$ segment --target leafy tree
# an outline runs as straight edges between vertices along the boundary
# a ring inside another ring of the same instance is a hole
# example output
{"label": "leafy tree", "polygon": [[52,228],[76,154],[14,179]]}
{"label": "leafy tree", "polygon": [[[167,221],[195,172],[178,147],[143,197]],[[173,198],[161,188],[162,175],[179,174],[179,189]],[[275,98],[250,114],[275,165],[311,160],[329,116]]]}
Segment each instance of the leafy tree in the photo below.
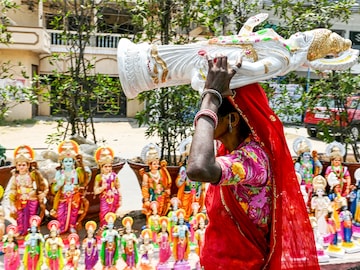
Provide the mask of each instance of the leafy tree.
{"label": "leafy tree", "polygon": [[[358,143],[360,127],[360,123],[354,119],[356,114],[359,114],[360,102],[359,92],[360,86],[360,77],[352,74],[350,70],[342,72],[337,72],[335,71],[324,74],[322,79],[314,81],[311,87],[311,91],[308,93],[307,97],[309,101],[307,109],[312,110],[318,105],[319,101],[326,107],[326,111],[324,113],[331,122],[323,120],[318,124],[319,138],[329,143],[336,140],[344,144],[347,151],[349,145],[353,151],[355,159],[358,161],[360,160],[360,154],[358,148]],[[354,96],[358,96],[358,98],[352,99],[349,98]]]}
{"label": "leafy tree", "polygon": [[[211,1],[201,0],[191,1],[187,0],[183,1],[175,0],[146,1],[138,0],[128,6],[129,12],[132,16],[132,22],[135,26],[134,39],[135,42],[146,41],[151,43],[164,44],[183,44],[197,41],[196,37],[191,35],[191,31],[198,27],[203,29],[208,35],[231,33],[237,32],[242,24],[247,18],[248,14],[257,7],[256,3],[248,5],[247,1],[225,1],[215,0]],[[197,110],[199,99],[198,93],[192,89],[190,85],[169,87],[146,92],[140,94],[138,98],[146,103],[145,109],[137,113],[135,118],[140,125],[147,125],[146,135],[149,137],[156,135],[160,138],[161,158],[167,160],[170,165],[177,165],[179,160],[176,155],[179,145],[183,139],[191,134],[193,125],[193,118]],[[234,31],[235,27],[239,28]]]}
{"label": "leafy tree", "polygon": [[[54,112],[65,117],[67,121],[64,132],[64,137],[69,133],[72,135],[79,135],[85,138],[88,138],[88,132],[92,133],[93,141],[97,142],[93,118],[96,111],[96,103],[99,98],[107,101],[106,109],[109,114],[115,114],[120,108],[116,104],[116,98],[121,94],[121,88],[118,78],[114,79],[106,75],[99,74],[95,74],[94,68],[95,58],[90,59],[86,56],[85,51],[91,44],[91,38],[94,34],[102,18],[102,10],[108,4],[112,4],[108,1],[82,0],[78,1],[53,1],[53,5],[57,7],[58,12],[51,22],[54,29],[61,30],[61,34],[62,45],[67,45],[67,51],[63,53],[53,53],[50,59],[50,63],[55,66],[51,75],[38,77],[38,80],[43,84],[49,85],[51,89],[46,97],[49,99]],[[68,63],[68,68],[64,71],[57,71],[56,66],[59,62]],[[59,127],[64,124],[59,121]]]}

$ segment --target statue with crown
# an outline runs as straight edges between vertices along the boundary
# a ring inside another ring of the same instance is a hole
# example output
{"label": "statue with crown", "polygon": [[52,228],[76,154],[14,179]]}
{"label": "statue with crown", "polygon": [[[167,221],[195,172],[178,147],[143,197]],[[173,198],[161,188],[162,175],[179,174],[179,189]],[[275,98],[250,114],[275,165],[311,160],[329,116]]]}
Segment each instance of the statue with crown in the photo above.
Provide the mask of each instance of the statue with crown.
{"label": "statue with crown", "polygon": [[15,168],[12,172],[12,175],[5,190],[4,201],[3,205],[4,205],[5,216],[8,217],[14,218],[18,233],[21,237],[25,237],[27,234],[30,227],[30,218],[35,215],[39,215],[41,221],[45,213],[45,200],[49,189],[47,180],[43,177],[37,168],[37,166],[32,166],[36,162],[34,149],[28,145],[19,145],[14,151],[14,162]]}
{"label": "statue with crown", "polygon": [[[160,45],[144,43],[136,44],[125,38],[119,41],[117,54],[120,80],[125,94],[129,98],[133,98],[144,91],[170,86],[191,84],[192,88],[199,91],[203,90],[208,67],[207,58],[212,58],[220,54],[227,56],[229,64],[236,72],[230,83],[231,89],[283,75],[296,70],[302,66],[321,71],[332,70],[347,70],[358,62],[359,51],[351,48],[352,42],[327,29],[317,29],[296,33],[285,39],[272,29],[268,28],[253,32],[253,28],[267,19],[268,14],[260,13],[248,19],[237,35],[223,36],[214,37],[208,40],[184,45]],[[242,63],[241,68],[235,67],[240,59]]]}

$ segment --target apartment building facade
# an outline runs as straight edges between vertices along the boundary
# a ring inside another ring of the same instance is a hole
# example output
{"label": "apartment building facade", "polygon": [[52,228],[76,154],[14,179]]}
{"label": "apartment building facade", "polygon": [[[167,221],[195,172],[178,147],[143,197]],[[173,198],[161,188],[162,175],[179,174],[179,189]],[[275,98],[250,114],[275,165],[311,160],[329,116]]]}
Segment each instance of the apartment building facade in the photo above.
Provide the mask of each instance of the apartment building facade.
{"label": "apartment building facade", "polygon": [[[20,7],[18,10],[12,10],[6,15],[10,20],[10,24],[7,29],[12,33],[12,43],[7,45],[0,43],[0,56],[2,61],[22,62],[22,68],[30,77],[25,79],[21,74],[20,67],[14,70],[14,80],[9,81],[5,80],[0,80],[0,87],[9,83],[14,83],[22,85],[25,87],[31,85],[33,76],[40,75],[51,74],[54,66],[50,64],[49,58],[52,53],[61,53],[67,50],[65,42],[61,38],[61,32],[53,29],[50,23],[56,11],[56,7],[52,6],[50,1],[15,0]],[[120,15],[118,10],[109,8],[104,13],[104,21],[109,25],[115,22],[121,26],[117,32],[107,33],[105,28],[99,29],[97,33],[92,36],[90,43],[85,52],[88,58],[96,58],[94,70],[94,73],[106,74],[111,77],[117,78],[119,74],[116,55],[118,42],[123,35],[122,31],[131,26],[127,24],[128,17]],[[50,116],[52,113],[50,105],[39,96],[39,105],[32,105],[26,101],[13,107],[7,116],[8,120],[21,119],[27,119],[37,116]],[[360,0],[358,5],[354,7],[354,13],[348,24],[340,23],[335,23],[333,28],[343,36],[352,40],[354,48],[360,49],[360,16],[359,12]],[[116,117],[134,117],[137,111],[141,110],[143,105],[136,100],[127,100],[125,95],[118,96],[118,104],[121,109]],[[68,63],[64,62],[58,62],[55,68],[59,71],[66,70]],[[102,102],[101,97],[97,102],[98,113],[100,117],[104,113],[101,106]],[[360,74],[360,65],[353,67],[354,73]],[[50,90],[45,87],[44,91]]]}

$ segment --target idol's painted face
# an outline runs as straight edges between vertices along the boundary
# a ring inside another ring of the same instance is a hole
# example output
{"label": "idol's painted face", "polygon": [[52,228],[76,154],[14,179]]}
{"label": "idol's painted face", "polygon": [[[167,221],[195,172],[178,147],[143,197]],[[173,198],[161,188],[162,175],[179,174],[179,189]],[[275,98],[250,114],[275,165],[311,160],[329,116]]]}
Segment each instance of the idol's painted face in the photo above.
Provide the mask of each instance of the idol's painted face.
{"label": "idol's painted face", "polygon": [[157,170],[159,167],[159,161],[157,160],[152,161],[149,165],[149,169],[152,170]]}
{"label": "idol's painted face", "polygon": [[68,169],[73,169],[74,165],[74,163],[75,163],[73,158],[64,158],[62,162],[63,166],[65,170]]}
{"label": "idol's painted face", "polygon": [[102,172],[103,174],[107,174],[111,172],[112,170],[112,166],[109,162],[108,164],[104,164],[102,167]]}
{"label": "idol's painted face", "polygon": [[22,174],[27,172],[29,168],[29,164],[26,162],[20,162],[16,163],[16,169],[20,172],[18,173]]}

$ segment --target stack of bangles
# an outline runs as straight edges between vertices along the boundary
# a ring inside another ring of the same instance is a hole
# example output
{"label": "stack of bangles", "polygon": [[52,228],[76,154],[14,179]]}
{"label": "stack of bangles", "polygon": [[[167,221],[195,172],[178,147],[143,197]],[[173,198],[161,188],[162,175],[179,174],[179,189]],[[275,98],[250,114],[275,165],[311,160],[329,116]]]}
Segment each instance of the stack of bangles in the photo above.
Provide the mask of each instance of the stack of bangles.
{"label": "stack of bangles", "polygon": [[[216,128],[218,124],[218,119],[217,114],[213,111],[209,109],[203,109],[198,112],[197,113],[194,118],[194,126],[196,127],[197,122],[200,117],[206,116],[210,118],[214,123],[214,127]],[[202,92],[201,96],[201,100],[203,100],[204,96],[208,94],[212,94],[216,96],[217,97],[219,102],[218,106],[219,108],[222,103],[222,98],[221,94],[217,91],[213,89],[206,89]]]}

